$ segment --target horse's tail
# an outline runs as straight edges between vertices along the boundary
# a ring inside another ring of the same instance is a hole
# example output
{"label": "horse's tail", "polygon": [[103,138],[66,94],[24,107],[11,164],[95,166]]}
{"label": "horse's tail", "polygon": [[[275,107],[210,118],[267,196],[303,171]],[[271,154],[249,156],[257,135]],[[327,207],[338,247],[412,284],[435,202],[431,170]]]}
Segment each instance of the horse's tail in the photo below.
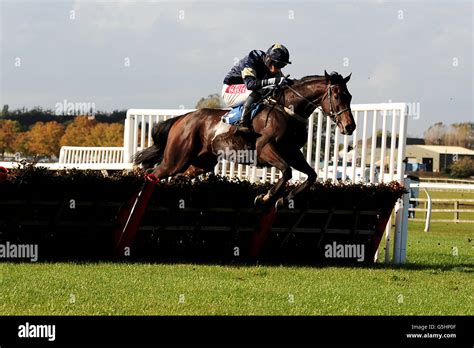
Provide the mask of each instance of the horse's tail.
{"label": "horse's tail", "polygon": [[154,164],[161,162],[163,156],[167,141],[169,132],[171,128],[183,115],[181,116],[174,117],[164,121],[160,122],[154,126],[152,133],[154,144],[151,146],[137,153],[133,157],[133,163],[137,165],[142,164],[145,169],[153,167]]}

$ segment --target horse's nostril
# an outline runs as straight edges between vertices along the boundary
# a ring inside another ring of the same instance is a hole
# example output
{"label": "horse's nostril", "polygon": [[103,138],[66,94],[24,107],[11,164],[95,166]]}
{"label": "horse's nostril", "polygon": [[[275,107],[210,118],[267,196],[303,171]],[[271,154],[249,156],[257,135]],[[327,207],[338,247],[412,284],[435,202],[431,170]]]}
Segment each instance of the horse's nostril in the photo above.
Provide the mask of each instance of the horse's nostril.
{"label": "horse's nostril", "polygon": [[352,126],[349,124],[345,126],[345,128],[346,132],[350,133],[352,130]]}

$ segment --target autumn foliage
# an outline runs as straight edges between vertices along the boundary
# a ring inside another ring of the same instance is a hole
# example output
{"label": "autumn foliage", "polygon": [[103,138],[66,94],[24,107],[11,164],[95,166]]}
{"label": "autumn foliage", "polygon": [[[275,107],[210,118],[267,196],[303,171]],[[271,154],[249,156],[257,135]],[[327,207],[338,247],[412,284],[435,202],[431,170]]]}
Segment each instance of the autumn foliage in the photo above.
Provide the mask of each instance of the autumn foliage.
{"label": "autumn foliage", "polygon": [[17,121],[7,120],[0,120],[0,151],[3,157],[5,152],[10,152],[14,151],[15,147],[15,141],[20,129],[19,125]]}
{"label": "autumn foliage", "polygon": [[123,125],[116,123],[102,123],[90,118],[86,116],[77,116],[66,126],[55,121],[46,122],[37,122],[26,131],[22,133],[20,126],[17,121],[5,119],[0,120],[0,153],[3,159],[6,153],[20,153],[24,156],[46,156],[50,157],[59,155],[61,146],[111,146],[116,147],[123,146]]}

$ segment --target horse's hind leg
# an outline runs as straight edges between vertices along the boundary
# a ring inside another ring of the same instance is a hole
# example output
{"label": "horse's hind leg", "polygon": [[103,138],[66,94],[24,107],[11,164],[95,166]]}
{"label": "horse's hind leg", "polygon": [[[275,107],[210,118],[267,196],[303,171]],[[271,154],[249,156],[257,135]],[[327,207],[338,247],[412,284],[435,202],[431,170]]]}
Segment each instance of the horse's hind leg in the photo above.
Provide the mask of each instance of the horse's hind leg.
{"label": "horse's hind leg", "polygon": [[204,151],[193,159],[190,167],[186,171],[185,175],[189,175],[193,177],[213,171],[218,161],[217,156],[210,152]]}
{"label": "horse's hind leg", "polygon": [[170,163],[164,160],[151,172],[159,179],[162,179],[179,174],[181,174],[189,167],[189,163],[184,160],[179,161]]}
{"label": "horse's hind leg", "polygon": [[180,143],[181,147],[175,142],[169,140],[164,153],[162,162],[155,168],[152,173],[159,179],[161,179],[176,175],[185,173],[186,169],[190,166],[193,155],[193,146],[192,137],[188,137],[184,142]]}

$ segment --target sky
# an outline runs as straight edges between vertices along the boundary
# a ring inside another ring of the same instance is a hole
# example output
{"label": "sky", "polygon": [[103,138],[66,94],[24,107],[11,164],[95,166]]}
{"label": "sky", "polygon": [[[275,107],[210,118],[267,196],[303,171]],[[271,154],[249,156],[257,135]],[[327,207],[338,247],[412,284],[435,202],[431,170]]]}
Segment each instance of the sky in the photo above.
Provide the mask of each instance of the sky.
{"label": "sky", "polygon": [[194,108],[199,98],[220,92],[223,78],[235,62],[254,49],[265,50],[274,43],[281,43],[288,47],[293,64],[283,70],[293,78],[336,71],[345,76],[353,73],[348,85],[354,104],[392,102],[419,103],[420,115],[408,120],[408,135],[422,137],[423,131],[436,122],[452,123],[474,121],[473,92],[473,1],[263,1],[50,1],[0,0],[1,33],[0,38],[0,105],[8,104],[10,109],[39,106],[54,109],[58,102],[93,103],[96,110],[107,111],[135,108],[169,109]]}

